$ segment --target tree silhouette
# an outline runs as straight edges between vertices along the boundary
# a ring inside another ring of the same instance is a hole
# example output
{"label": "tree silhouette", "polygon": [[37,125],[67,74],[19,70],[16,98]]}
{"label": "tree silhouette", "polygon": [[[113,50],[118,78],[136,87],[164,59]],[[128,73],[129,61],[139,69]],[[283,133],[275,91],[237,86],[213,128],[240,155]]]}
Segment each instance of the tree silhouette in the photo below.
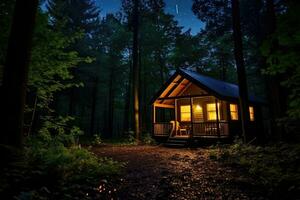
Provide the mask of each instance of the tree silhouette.
{"label": "tree silhouette", "polygon": [[2,143],[17,147],[22,147],[24,109],[29,66],[31,51],[32,39],[38,5],[39,0],[17,0],[15,6],[14,14],[7,51],[6,62],[4,69],[2,98],[1,107],[2,105],[1,115]]}

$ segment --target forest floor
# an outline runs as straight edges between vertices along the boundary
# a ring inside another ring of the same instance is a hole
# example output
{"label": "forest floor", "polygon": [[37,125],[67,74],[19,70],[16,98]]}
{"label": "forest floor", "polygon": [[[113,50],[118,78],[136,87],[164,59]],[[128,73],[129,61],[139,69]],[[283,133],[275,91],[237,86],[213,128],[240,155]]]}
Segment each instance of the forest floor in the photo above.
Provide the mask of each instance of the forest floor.
{"label": "forest floor", "polygon": [[210,149],[200,148],[195,149],[181,148],[178,149],[159,146],[107,146],[93,147],[93,152],[102,157],[107,157],[112,158],[117,161],[125,162],[127,163],[121,178],[118,195],[120,199],[137,199],[141,200],[160,199],[176,199],[180,200],[187,199],[265,199],[263,191],[257,186],[252,183],[256,182],[250,177],[241,172],[239,169],[224,165],[214,160],[210,159]]}

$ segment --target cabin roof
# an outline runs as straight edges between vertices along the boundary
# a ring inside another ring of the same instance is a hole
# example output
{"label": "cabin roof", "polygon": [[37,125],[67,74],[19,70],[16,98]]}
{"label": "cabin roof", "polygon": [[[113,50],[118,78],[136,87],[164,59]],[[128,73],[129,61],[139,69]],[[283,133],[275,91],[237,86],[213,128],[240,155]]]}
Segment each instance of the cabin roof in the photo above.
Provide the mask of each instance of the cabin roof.
{"label": "cabin roof", "polygon": [[[196,72],[180,68],[176,71],[176,73],[169,79],[175,79],[173,78],[177,76],[175,75],[180,75],[192,82],[201,88],[202,88],[208,91],[206,92],[210,92],[217,96],[217,97],[222,98],[238,99],[239,97],[239,89],[238,85],[219,80],[206,76],[200,74]],[[249,94],[249,101],[253,103],[262,103],[265,101],[260,98],[251,94]],[[155,101],[168,86],[172,80],[169,80],[154,97],[151,102],[152,103]]]}

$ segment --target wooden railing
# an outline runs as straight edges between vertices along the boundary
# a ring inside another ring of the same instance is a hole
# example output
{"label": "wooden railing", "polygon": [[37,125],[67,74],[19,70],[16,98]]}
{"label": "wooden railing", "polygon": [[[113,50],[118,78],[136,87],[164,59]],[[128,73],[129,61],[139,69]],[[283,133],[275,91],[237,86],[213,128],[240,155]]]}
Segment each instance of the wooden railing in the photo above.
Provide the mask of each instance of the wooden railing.
{"label": "wooden railing", "polygon": [[218,136],[219,134],[220,132],[220,136],[227,136],[229,135],[229,131],[228,122],[219,122],[219,133],[218,132],[218,127],[216,122],[202,122],[198,123],[193,123],[193,136]]}
{"label": "wooden railing", "polygon": [[154,132],[154,136],[169,136],[171,132],[172,128],[172,124],[167,122],[165,123],[154,123],[154,127],[153,128]]}
{"label": "wooden railing", "polygon": [[[189,135],[194,137],[205,136],[213,136],[218,137],[220,133],[220,136],[228,136],[229,134],[229,129],[228,122],[219,122],[219,134],[217,126],[218,127],[216,122],[205,122],[193,123],[183,122],[185,123],[180,123],[180,127],[185,129],[192,135]],[[153,128],[154,132],[154,136],[170,136],[171,134],[172,128],[172,124],[167,122],[165,123],[154,123],[154,127]],[[173,135],[174,137],[174,132]]]}

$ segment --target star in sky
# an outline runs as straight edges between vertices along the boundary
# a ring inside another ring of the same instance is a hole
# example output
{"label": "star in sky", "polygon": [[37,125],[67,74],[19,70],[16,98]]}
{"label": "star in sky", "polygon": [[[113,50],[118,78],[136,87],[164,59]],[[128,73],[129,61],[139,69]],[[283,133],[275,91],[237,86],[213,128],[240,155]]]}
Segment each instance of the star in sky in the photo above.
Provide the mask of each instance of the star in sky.
{"label": "star in sky", "polygon": [[[193,13],[191,9],[192,7],[192,0],[164,0],[166,4],[166,6],[165,11],[170,14],[174,15],[174,18],[178,21],[179,25],[184,27],[183,30],[184,31],[191,29],[191,33],[194,35],[198,33],[204,26],[204,22],[203,24]],[[119,11],[121,7],[121,0],[97,0],[97,2],[101,10],[101,15],[103,18],[106,14],[111,13],[115,13]]]}

